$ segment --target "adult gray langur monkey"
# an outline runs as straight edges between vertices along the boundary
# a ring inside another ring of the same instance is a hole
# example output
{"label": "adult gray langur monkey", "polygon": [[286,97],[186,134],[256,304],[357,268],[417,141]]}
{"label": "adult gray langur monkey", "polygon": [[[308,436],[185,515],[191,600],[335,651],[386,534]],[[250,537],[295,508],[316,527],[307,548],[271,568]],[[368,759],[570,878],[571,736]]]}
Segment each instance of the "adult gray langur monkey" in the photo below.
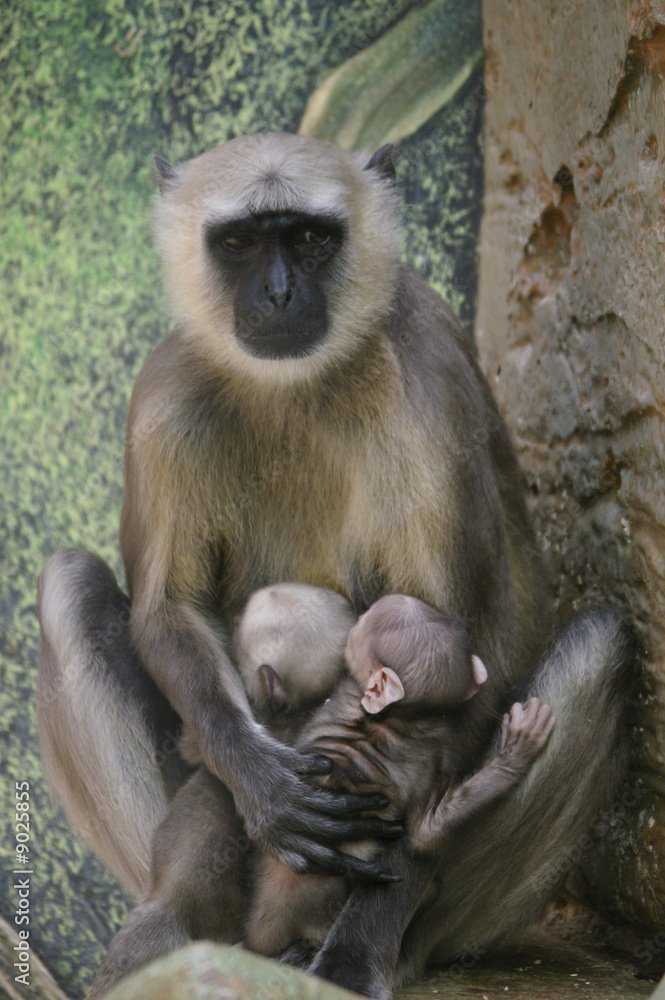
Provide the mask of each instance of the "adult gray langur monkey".
{"label": "adult gray langur monkey", "polygon": [[[129,603],[104,563],[86,552],[65,549],[49,559],[40,581],[41,654],[37,712],[45,769],[70,818],[115,873],[139,897],[148,890],[151,837],[185,771],[173,755],[159,755],[165,734],[181,719],[186,744],[226,789],[229,831],[241,823],[250,838],[294,871],[364,874],[311,968],[339,984],[379,998],[425,954],[453,957],[470,944],[482,947],[542,912],[570,850],[611,796],[622,763],[621,706],[632,640],[623,620],[611,611],[583,615],[566,628],[515,701],[534,696],[550,705],[558,725],[523,783],[475,826],[452,865],[427,854],[414,863],[403,840],[374,862],[339,852],[338,844],[392,833],[370,814],[377,800],[312,788],[307,776],[326,771],[326,762],[280,744],[253,718],[229,649],[233,620],[254,589],[289,579],[327,587],[351,598],[358,613],[386,592],[409,593],[462,620],[480,657],[494,669],[475,700],[477,721],[460,735],[460,768],[468,773],[491,751],[511,690],[532,665],[546,638],[548,615],[546,592],[525,505],[522,480],[508,435],[466,338],[444,302],[398,260],[398,211],[389,148],[367,158],[306,137],[266,134],[238,138],[177,168],[157,160],[161,192],[155,226],[178,327],[149,357],[134,390],[128,423],[120,539]],[[220,939],[239,938],[244,918],[231,872],[228,918]],[[403,876],[400,883],[380,883],[387,873]]]}

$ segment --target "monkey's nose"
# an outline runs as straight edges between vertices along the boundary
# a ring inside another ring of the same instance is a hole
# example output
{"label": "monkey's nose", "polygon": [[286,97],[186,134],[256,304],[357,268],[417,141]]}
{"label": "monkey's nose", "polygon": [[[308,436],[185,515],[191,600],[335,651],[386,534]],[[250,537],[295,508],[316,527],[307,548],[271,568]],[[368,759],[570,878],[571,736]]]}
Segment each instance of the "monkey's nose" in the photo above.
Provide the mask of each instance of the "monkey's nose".
{"label": "monkey's nose", "polygon": [[289,287],[282,289],[271,288],[267,283],[264,289],[269,300],[275,308],[284,309],[290,301],[292,297],[292,289]]}
{"label": "monkey's nose", "polygon": [[265,275],[265,294],[273,306],[278,309],[284,309],[291,300],[293,292],[293,281],[291,272],[285,260],[278,254],[267,269]]}

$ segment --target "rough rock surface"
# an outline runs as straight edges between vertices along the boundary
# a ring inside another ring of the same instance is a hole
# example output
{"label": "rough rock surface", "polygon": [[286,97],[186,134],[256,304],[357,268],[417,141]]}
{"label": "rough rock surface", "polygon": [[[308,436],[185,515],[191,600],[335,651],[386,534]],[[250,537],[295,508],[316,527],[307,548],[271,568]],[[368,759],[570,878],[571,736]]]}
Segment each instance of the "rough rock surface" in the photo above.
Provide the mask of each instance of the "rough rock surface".
{"label": "rough rock surface", "polygon": [[204,942],[189,945],[153,963],[117,984],[108,995],[108,1000],[192,1000],[352,1000],[356,995],[295,969],[231,946],[221,946]]}
{"label": "rough rock surface", "polygon": [[477,338],[482,364],[513,433],[529,486],[534,517],[563,618],[578,606],[600,599],[628,607],[637,621],[646,656],[630,727],[635,752],[633,773],[605,821],[602,850],[594,851],[585,842],[570,863],[581,864],[586,878],[575,880],[575,889],[609,915],[651,928],[663,926],[665,911],[665,253],[665,3],[651,0],[509,0],[484,3],[487,87],[485,212],[482,225]]}

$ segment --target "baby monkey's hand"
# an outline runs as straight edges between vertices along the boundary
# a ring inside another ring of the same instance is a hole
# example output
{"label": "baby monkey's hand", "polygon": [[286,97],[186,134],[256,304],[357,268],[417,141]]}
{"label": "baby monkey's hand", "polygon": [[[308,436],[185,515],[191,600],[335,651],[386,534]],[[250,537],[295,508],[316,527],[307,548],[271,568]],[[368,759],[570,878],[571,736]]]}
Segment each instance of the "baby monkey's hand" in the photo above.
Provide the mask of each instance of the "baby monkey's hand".
{"label": "baby monkey's hand", "polygon": [[537,698],[532,698],[524,703],[515,703],[503,717],[500,755],[510,766],[521,770],[528,767],[545,746],[554,725],[555,721],[549,706],[540,702]]}

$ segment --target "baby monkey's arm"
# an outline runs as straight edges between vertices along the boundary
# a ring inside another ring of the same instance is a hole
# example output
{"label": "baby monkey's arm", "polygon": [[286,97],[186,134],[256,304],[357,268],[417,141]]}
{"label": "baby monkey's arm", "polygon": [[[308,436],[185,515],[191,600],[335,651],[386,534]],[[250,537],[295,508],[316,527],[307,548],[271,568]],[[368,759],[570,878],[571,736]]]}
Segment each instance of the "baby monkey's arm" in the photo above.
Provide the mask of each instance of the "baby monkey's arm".
{"label": "baby monkey's arm", "polygon": [[412,846],[418,851],[431,851],[441,848],[450,834],[516,785],[527,772],[547,742],[555,721],[549,706],[541,703],[538,699],[532,698],[523,704],[515,703],[503,718],[501,743],[499,753],[477,773],[457,787],[449,790],[438,803],[434,803],[416,823],[410,835]]}

